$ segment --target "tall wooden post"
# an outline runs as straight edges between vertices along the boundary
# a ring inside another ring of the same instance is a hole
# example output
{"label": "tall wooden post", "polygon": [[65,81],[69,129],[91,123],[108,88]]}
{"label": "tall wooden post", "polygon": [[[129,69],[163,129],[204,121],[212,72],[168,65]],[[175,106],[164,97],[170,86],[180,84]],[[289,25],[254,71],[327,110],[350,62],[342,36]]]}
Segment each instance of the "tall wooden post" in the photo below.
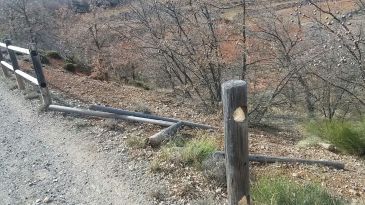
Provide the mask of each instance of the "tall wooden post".
{"label": "tall wooden post", "polygon": [[[0,67],[2,68],[3,73],[5,77],[10,77],[10,75],[7,69],[8,68],[5,68],[1,63]],[[2,50],[0,47],[0,61],[4,61],[5,60],[2,52]]]}
{"label": "tall wooden post", "polygon": [[[7,47],[11,45],[11,41],[12,40],[8,39],[6,40],[5,41],[5,45],[6,43],[8,53],[14,70],[15,71],[20,69],[16,56],[15,51],[12,50]],[[16,79],[18,87],[21,90],[25,90],[25,85],[23,80],[21,76],[20,76],[15,72],[14,72]]]}
{"label": "tall wooden post", "polygon": [[33,65],[38,82],[39,86],[43,101],[44,108],[48,108],[48,106],[52,103],[51,99],[45,78],[43,73],[42,66],[40,59],[39,54],[35,45],[33,43],[30,47],[30,54]]}
{"label": "tall wooden post", "polygon": [[226,172],[227,178],[228,202],[229,205],[238,205],[239,201],[244,201],[244,203],[250,204],[249,183],[249,157],[248,134],[247,104],[247,85],[245,81],[237,80],[233,80],[223,83],[222,88],[222,94],[224,117],[225,143]]}

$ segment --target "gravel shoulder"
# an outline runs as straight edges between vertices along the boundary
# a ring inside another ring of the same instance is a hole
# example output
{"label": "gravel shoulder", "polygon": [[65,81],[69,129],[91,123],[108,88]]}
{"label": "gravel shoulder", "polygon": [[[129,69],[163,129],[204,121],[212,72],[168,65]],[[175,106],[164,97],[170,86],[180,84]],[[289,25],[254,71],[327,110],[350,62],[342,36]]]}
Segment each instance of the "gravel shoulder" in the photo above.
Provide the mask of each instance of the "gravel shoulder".
{"label": "gravel shoulder", "polygon": [[[148,193],[158,187],[163,186],[163,181],[157,177],[149,177],[146,162],[133,160],[129,157],[124,144],[116,142],[114,148],[105,148],[105,142],[117,141],[122,137],[116,133],[106,136],[101,136],[100,128],[96,126],[88,126],[85,119],[66,118],[54,113],[46,113],[38,114],[37,103],[26,100],[18,90],[9,91],[9,87],[1,78],[0,86],[0,204],[69,204],[154,204],[148,200]],[[75,125],[85,125],[81,128]],[[109,140],[100,140],[104,138]]]}

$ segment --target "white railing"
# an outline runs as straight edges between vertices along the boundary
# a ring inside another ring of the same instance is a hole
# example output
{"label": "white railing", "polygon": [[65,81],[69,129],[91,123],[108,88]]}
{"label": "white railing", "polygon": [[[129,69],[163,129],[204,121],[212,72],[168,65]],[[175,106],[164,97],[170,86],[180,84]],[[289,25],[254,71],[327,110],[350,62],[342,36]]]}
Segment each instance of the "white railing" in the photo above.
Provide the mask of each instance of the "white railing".
{"label": "white railing", "polygon": [[[41,92],[43,103],[46,108],[51,104],[51,100],[45,79],[42,69],[42,65],[40,61],[39,55],[34,45],[29,49],[11,45],[11,41],[6,39],[5,43],[0,43],[0,65],[3,71],[5,77],[9,77],[12,74],[14,74],[17,82],[18,88],[23,91],[25,88],[24,80],[34,85],[38,86]],[[35,77],[21,70],[17,58],[16,52],[23,54],[30,55],[30,56],[36,76]],[[3,55],[1,48],[5,48],[9,57],[9,62],[7,62]]]}

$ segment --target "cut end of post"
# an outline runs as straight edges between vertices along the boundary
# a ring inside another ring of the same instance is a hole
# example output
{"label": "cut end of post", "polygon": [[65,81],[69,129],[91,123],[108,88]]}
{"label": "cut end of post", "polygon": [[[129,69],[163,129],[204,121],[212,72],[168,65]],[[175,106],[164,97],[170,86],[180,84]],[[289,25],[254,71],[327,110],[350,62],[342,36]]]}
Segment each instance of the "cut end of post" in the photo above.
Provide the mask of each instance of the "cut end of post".
{"label": "cut end of post", "polygon": [[247,85],[246,81],[240,80],[231,80],[224,82],[222,86],[224,90],[225,89],[229,89],[233,87],[236,87],[243,86]]}
{"label": "cut end of post", "polygon": [[242,197],[238,204],[239,205],[250,205],[251,204],[249,200],[247,199],[250,198],[245,196],[243,197]]}

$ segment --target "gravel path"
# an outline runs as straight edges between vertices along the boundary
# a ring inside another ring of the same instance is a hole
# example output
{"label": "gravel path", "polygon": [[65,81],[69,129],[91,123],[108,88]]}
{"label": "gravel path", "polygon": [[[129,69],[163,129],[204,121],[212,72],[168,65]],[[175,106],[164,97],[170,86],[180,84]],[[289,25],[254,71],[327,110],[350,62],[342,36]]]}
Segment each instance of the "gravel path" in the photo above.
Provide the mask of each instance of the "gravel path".
{"label": "gravel path", "polygon": [[4,205],[25,204],[105,204],[152,204],[148,199],[148,193],[157,187],[159,179],[151,179],[146,175],[148,167],[145,163],[129,159],[128,153],[122,145],[116,146],[112,149],[98,149],[100,142],[99,128],[93,127],[87,127],[80,130],[74,124],[85,119],[66,118],[54,113],[37,114],[37,104],[25,99],[19,91],[9,91],[9,86],[4,83],[0,77],[0,204]]}

